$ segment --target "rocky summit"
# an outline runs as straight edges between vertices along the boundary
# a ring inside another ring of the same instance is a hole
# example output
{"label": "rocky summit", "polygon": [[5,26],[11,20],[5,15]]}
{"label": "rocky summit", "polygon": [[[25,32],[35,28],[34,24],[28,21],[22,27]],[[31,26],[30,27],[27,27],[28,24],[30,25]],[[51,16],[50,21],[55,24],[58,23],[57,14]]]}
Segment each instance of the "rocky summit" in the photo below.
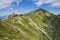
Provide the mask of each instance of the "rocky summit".
{"label": "rocky summit", "polygon": [[0,40],[60,40],[60,16],[53,14],[43,9],[39,9],[25,14],[19,14],[21,15],[17,14],[13,14],[8,16],[2,20],[0,22]]}

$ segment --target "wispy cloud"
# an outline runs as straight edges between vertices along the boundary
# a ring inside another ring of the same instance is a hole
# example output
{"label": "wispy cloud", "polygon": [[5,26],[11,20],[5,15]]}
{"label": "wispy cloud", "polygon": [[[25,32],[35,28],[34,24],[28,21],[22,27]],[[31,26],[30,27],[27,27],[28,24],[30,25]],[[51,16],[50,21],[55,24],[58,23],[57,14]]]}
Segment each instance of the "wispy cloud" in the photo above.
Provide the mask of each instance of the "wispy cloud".
{"label": "wispy cloud", "polygon": [[60,0],[32,0],[34,3],[35,4],[38,6],[40,6],[44,4],[50,4],[48,6],[52,7],[56,7],[56,8],[60,7]]}
{"label": "wispy cloud", "polygon": [[[21,1],[22,3],[22,0],[0,0],[0,16],[5,16],[13,13],[12,9],[13,11],[14,9],[13,3],[16,2],[17,6]],[[7,11],[6,12],[6,10],[7,10]],[[9,10],[9,11],[8,12],[8,10]],[[9,12],[10,11],[12,12]]]}
{"label": "wispy cloud", "polygon": [[23,0],[0,0],[0,10],[13,5],[10,5],[14,2],[16,2],[18,4]]}

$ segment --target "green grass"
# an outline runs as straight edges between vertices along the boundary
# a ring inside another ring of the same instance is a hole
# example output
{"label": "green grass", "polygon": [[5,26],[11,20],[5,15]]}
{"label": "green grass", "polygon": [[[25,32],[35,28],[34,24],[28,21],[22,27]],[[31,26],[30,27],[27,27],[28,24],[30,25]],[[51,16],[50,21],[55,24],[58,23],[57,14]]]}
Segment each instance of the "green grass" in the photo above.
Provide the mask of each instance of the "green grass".
{"label": "green grass", "polygon": [[[19,15],[15,14],[17,15],[13,14],[9,16],[4,20],[0,22],[0,40],[2,39],[3,40],[10,40],[8,39],[13,40],[58,40],[59,38],[58,34],[59,36],[59,28],[60,24],[59,21],[60,23],[60,18],[57,16],[53,14],[50,14],[48,11],[47,14],[45,9],[45,11],[43,10],[41,11],[34,11],[30,13],[27,15],[28,14],[24,15]],[[58,28],[57,29],[57,27],[58,27]],[[56,36],[56,34],[57,34],[57,35]]]}

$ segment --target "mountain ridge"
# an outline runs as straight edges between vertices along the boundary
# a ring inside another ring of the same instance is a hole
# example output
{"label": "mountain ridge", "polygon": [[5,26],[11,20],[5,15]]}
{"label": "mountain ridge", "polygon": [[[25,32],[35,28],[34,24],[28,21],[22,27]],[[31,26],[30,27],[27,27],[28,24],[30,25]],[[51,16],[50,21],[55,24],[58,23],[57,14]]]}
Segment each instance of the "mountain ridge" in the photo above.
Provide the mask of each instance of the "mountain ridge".
{"label": "mountain ridge", "polygon": [[[60,32],[59,28],[60,29],[59,25],[60,27],[60,23],[58,22],[60,22],[60,18],[58,16],[46,11],[47,10],[41,9],[36,10],[38,11],[33,11],[28,14],[19,14],[21,15],[16,14],[10,15],[4,20],[0,22],[0,31],[1,29],[0,34],[0,40],[60,40],[60,36],[59,38],[60,35],[59,32]],[[39,12],[39,10],[40,10],[40,11]]]}

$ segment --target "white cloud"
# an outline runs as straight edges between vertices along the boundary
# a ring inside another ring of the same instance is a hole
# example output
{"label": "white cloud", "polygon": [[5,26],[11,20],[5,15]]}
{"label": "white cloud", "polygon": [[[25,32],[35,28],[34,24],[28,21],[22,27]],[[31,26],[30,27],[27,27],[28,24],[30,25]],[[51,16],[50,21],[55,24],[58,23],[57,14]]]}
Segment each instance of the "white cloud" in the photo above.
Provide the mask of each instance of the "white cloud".
{"label": "white cloud", "polygon": [[11,6],[11,3],[16,2],[17,2],[18,5],[20,1],[21,2],[23,0],[0,0],[0,10],[7,7]]}
{"label": "white cloud", "polygon": [[41,0],[43,1],[38,0],[37,3],[35,0],[35,4],[38,6],[40,6],[45,3],[43,2],[45,1]]}
{"label": "white cloud", "polygon": [[40,6],[44,4],[49,4],[49,6],[54,7],[60,7],[60,0],[33,0],[34,4],[37,4],[35,5]]}
{"label": "white cloud", "polygon": [[60,8],[60,2],[55,2],[57,3],[53,3],[49,6],[53,7]]}

